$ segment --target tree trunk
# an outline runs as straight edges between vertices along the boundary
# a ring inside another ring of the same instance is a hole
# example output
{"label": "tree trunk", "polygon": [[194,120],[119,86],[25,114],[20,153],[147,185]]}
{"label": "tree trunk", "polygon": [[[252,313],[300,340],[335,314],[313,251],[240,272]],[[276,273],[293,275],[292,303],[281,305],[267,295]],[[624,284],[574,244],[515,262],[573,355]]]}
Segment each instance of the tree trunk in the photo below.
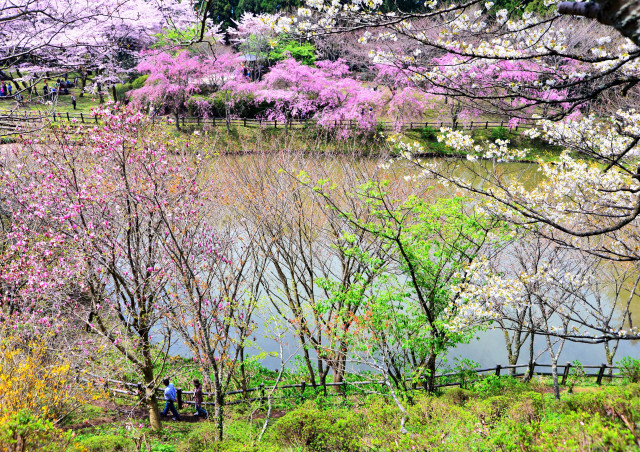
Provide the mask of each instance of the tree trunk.
{"label": "tree trunk", "polygon": [[425,388],[428,393],[432,394],[435,390],[436,363],[437,357],[436,353],[431,353],[428,358],[426,365],[426,368],[428,373],[427,377],[425,381]]}
{"label": "tree trunk", "polygon": [[[338,356],[338,362],[332,367],[334,378],[334,383],[341,383],[344,381],[345,369],[345,363],[343,358]],[[337,393],[343,393],[344,389],[343,385],[336,385],[333,390]]]}
{"label": "tree trunk", "polygon": [[84,96],[86,84],[87,76],[84,72],[81,77],[81,88],[80,92],[79,97],[83,97]]}
{"label": "tree trunk", "polygon": [[144,335],[141,339],[145,342],[143,349],[144,368],[142,369],[145,385],[145,401],[148,410],[150,427],[154,430],[159,431],[162,427],[161,423],[157,397],[154,389],[155,384],[153,372],[153,363],[150,351],[150,345],[147,338],[146,342]]}
{"label": "tree trunk", "polygon": [[557,357],[553,358],[552,357],[552,362],[551,366],[553,382],[554,395],[556,399],[556,400],[560,400],[560,394],[558,378],[557,365]]}
{"label": "tree trunk", "polygon": [[158,431],[162,428],[160,416],[160,411],[158,405],[158,400],[155,391],[151,391],[151,395],[147,392],[148,395],[147,400],[147,405],[149,416],[149,420],[150,426],[153,430]]}
{"label": "tree trunk", "polygon": [[112,94],[114,102],[116,102],[118,101],[116,88],[114,84],[112,87]]}
{"label": "tree trunk", "polygon": [[219,441],[222,441],[223,437],[224,427],[224,396],[220,382],[219,378],[216,371],[214,371],[214,393],[215,411],[214,416],[215,418]]}

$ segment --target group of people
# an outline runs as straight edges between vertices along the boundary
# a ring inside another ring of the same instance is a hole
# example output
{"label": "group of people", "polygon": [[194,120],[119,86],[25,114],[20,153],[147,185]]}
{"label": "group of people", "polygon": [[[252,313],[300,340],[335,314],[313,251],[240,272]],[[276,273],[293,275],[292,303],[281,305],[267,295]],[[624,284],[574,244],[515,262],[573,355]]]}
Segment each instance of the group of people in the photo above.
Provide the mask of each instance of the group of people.
{"label": "group of people", "polygon": [[[173,414],[172,420],[176,421],[180,421],[181,419],[176,407],[177,397],[177,392],[175,386],[171,383],[169,379],[164,379],[163,384],[165,385],[164,398],[166,403],[161,415],[166,416],[169,411]],[[203,408],[203,394],[202,387],[198,379],[193,379],[194,389],[194,397],[193,399],[196,411],[195,416],[201,416],[206,419],[208,415],[207,411]]]}
{"label": "group of people", "polygon": [[0,85],[0,97],[7,97],[12,96],[13,87],[11,83],[2,82]]}

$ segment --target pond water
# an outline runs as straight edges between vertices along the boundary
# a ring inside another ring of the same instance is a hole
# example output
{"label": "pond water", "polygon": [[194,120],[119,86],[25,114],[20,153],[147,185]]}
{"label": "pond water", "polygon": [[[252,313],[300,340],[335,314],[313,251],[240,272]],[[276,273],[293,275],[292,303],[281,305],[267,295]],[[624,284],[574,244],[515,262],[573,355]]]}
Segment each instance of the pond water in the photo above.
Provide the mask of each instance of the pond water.
{"label": "pond water", "polygon": [[[451,351],[448,357],[450,363],[455,358],[473,360],[483,367],[508,364],[504,333],[498,329],[489,329],[479,332],[470,343],[461,345]],[[315,163],[321,162],[322,171],[325,177],[329,175],[333,180],[340,181],[345,175],[345,168],[358,166],[364,174],[377,172],[385,178],[393,180],[416,173],[417,169],[406,162],[397,162],[387,169],[377,169],[381,161],[374,159],[349,159],[345,157],[319,157]],[[450,160],[445,164],[453,166],[458,175],[473,179],[475,172],[490,171],[499,171],[519,179],[529,186],[534,186],[539,178],[538,165],[527,163],[494,164],[490,162],[473,163]],[[238,157],[221,157],[214,171],[231,172],[240,171],[255,179],[253,183],[257,185],[265,166],[264,160],[274,159],[269,164],[286,166],[292,172],[306,165],[298,161],[289,160],[285,157],[242,156]],[[559,363],[577,360],[590,365],[606,362],[604,345],[566,342]],[[274,340],[266,338],[266,315],[258,313],[254,317],[260,328],[255,334],[257,348],[248,350],[247,355],[262,352],[278,352],[279,346]],[[616,355],[616,361],[625,356],[640,356],[639,341],[622,341]],[[537,336],[534,344],[538,363],[550,363],[550,358],[545,351],[547,347],[543,337]],[[429,196],[449,196],[460,193],[450,187],[435,187],[428,190]],[[285,340],[285,356],[294,353],[298,348],[296,339],[289,334]],[[280,365],[280,358],[268,357],[261,362],[268,368],[277,369]],[[188,349],[179,343],[172,348],[173,353],[185,356],[190,356]],[[529,355],[528,343],[522,347],[519,363],[526,363]],[[640,299],[634,299],[631,312],[640,312]],[[226,221],[238,221],[232,213],[226,212]],[[477,184],[483,183],[477,177]]]}

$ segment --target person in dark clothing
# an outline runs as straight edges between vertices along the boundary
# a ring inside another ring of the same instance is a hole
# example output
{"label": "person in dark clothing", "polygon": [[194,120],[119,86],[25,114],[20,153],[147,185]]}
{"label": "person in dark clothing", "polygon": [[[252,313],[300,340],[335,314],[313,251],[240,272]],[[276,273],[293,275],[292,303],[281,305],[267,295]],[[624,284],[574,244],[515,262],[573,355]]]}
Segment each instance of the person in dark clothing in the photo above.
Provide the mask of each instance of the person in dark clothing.
{"label": "person in dark clothing", "polygon": [[194,379],[193,382],[195,387],[194,394],[194,402],[196,410],[196,416],[202,416],[206,419],[208,415],[207,411],[203,407],[203,393],[201,385],[198,379]]}
{"label": "person in dark clothing", "polygon": [[72,94],[71,97],[71,102],[74,110],[76,110],[76,98],[74,94]]}

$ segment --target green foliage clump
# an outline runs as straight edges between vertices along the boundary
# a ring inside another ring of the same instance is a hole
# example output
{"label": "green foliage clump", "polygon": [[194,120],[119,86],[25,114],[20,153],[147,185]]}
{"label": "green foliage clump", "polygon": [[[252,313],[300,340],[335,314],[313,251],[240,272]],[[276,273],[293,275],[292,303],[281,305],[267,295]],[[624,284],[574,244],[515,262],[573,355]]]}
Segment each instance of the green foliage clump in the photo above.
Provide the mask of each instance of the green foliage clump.
{"label": "green foliage clump", "polygon": [[0,450],[6,450],[10,451],[15,450],[28,451],[37,450],[45,452],[52,452],[74,450],[66,446],[70,444],[71,432],[63,432],[55,427],[52,421],[37,416],[28,410],[22,410],[0,418]]}
{"label": "green foliage clump", "polygon": [[361,416],[345,410],[322,411],[309,403],[279,419],[274,429],[273,438],[295,447],[302,447],[306,450],[313,451],[355,451],[360,450],[360,439],[366,426]]}
{"label": "green foliage clump", "polygon": [[419,134],[421,139],[426,141],[433,142],[437,142],[438,130],[430,126],[425,126],[425,127],[418,129]]}
{"label": "green foliage clump", "polygon": [[188,434],[181,443],[178,451],[183,452],[274,452],[280,450],[277,446],[262,442],[257,441],[261,424],[250,424],[246,422],[236,420],[225,427],[223,441],[218,441],[218,431],[215,423],[205,423],[197,427]]}
{"label": "green foliage clump", "polygon": [[471,389],[477,394],[481,394],[485,396],[494,396],[502,394],[506,391],[515,392],[522,392],[528,389],[527,385],[516,379],[510,376],[502,376],[490,375],[474,383]]}
{"label": "green foliage clump", "polygon": [[581,384],[584,380],[586,376],[586,373],[581,362],[577,360],[575,360],[571,363],[571,367],[569,371],[568,382],[569,390],[568,388],[568,393],[573,393],[574,386]]}
{"label": "green foliage clump", "polygon": [[112,435],[102,435],[85,438],[79,443],[89,452],[128,452],[136,449],[132,440],[123,436],[111,434]]}
{"label": "green foliage clump", "polygon": [[636,383],[640,382],[640,359],[635,359],[630,357],[626,357],[617,363],[617,364],[620,369],[620,373],[629,381],[632,383]]}
{"label": "green foliage clump", "polygon": [[502,127],[498,127],[491,129],[490,135],[490,139],[493,141],[498,140],[505,140],[509,139],[510,135],[510,131],[508,128]]}
{"label": "green foliage clump", "polygon": [[119,101],[123,101],[125,99],[128,92],[143,87],[148,77],[148,74],[145,74],[138,77],[131,82],[130,83],[120,84],[116,86],[116,94]]}
{"label": "green foliage clump", "polygon": [[316,58],[316,50],[312,43],[306,42],[300,42],[293,40],[280,39],[274,48],[269,52],[269,58],[274,61],[280,61],[289,58],[293,58],[297,61],[305,65],[310,66],[314,65]]}

